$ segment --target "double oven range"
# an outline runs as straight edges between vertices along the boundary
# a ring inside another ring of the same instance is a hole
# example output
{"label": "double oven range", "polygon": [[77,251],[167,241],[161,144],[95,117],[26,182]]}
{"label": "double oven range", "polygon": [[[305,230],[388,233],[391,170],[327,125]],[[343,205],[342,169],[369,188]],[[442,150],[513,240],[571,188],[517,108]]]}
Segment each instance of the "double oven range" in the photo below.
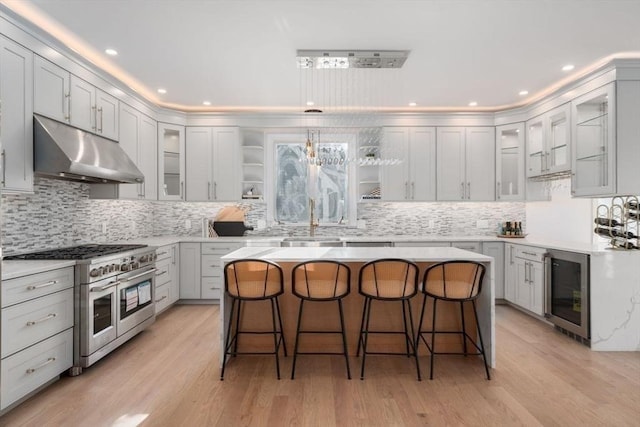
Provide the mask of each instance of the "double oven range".
{"label": "double oven range", "polygon": [[69,372],[76,375],[143,330],[155,321],[154,291],[156,249],[145,245],[82,245],[72,247],[12,256],[4,259],[41,260],[68,259],[76,261],[75,272],[75,294],[74,365]]}

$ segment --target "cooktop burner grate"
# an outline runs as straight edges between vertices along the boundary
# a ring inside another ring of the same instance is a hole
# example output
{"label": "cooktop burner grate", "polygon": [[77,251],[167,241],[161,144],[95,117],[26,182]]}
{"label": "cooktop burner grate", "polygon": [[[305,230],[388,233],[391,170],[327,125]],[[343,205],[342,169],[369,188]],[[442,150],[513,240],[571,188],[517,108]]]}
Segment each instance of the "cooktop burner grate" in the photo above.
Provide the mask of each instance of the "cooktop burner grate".
{"label": "cooktop burner grate", "polygon": [[87,244],[76,246],[42,251],[4,257],[5,260],[84,260],[106,255],[119,253],[141,248],[145,247],[148,245],[138,244]]}

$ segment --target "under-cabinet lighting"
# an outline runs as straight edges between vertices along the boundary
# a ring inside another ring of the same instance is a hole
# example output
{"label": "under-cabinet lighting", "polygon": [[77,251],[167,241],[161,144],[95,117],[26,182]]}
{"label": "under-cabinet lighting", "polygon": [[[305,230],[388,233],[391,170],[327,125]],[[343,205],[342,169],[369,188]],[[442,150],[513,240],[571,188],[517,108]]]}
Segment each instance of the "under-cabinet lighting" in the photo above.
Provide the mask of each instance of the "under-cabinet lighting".
{"label": "under-cabinet lighting", "polygon": [[108,49],[105,49],[105,53],[110,56],[117,56],[118,54],[118,52],[114,49],[110,48],[106,48]]}
{"label": "under-cabinet lighting", "polygon": [[562,71],[570,71],[574,69],[576,67],[572,64],[568,64],[562,67]]}
{"label": "under-cabinet lighting", "polygon": [[161,94],[166,94],[167,92],[167,90],[163,88],[159,88],[158,90],[157,88],[157,92]]}

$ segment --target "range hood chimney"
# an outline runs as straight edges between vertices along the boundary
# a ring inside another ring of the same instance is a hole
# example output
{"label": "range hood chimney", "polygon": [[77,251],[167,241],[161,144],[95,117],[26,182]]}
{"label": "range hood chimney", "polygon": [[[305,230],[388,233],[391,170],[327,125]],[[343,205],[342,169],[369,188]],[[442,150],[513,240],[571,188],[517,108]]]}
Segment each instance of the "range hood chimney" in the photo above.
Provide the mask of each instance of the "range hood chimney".
{"label": "range hood chimney", "polygon": [[90,183],[141,183],[145,180],[143,175],[117,142],[101,137],[39,115],[34,114],[34,171],[36,175],[60,179]]}

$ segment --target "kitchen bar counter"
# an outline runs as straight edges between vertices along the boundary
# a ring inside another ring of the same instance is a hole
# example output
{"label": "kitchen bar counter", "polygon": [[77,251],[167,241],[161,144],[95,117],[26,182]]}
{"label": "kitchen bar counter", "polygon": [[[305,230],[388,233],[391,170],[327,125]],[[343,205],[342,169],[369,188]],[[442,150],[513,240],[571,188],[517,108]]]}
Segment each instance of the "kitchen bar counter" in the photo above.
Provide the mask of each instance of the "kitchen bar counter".
{"label": "kitchen bar counter", "polygon": [[[362,298],[358,292],[358,268],[365,262],[381,258],[403,258],[416,262],[420,268],[420,281],[426,267],[431,264],[448,260],[459,259],[483,263],[487,268],[481,295],[477,301],[478,315],[489,364],[495,368],[495,318],[493,258],[457,248],[440,247],[436,248],[424,247],[333,247],[291,248],[243,247],[221,258],[223,265],[232,261],[242,259],[261,259],[278,263],[284,269],[285,293],[280,298],[285,334],[288,350],[293,350],[298,299],[291,294],[290,273],[293,266],[297,263],[313,259],[334,260],[349,264],[352,270],[351,294],[344,299],[347,335],[350,353],[355,354],[355,350],[362,311]],[[309,313],[309,322],[304,325],[309,329],[327,327],[326,322],[337,321],[333,306],[320,304],[312,308],[317,311]],[[221,298],[221,328],[220,335],[222,356],[229,316],[230,298]],[[459,323],[458,307],[453,305],[448,309],[439,310],[439,327]],[[339,342],[323,336],[312,339],[307,338],[305,351],[317,351],[319,347],[327,348]],[[247,323],[250,328],[260,324],[260,319],[264,319],[268,312],[266,303],[252,322],[254,316],[245,314],[242,321]],[[256,338],[262,342],[251,342],[249,337],[243,337],[240,343],[254,350],[269,346],[269,341],[264,341],[262,337]],[[396,320],[398,313],[386,307],[380,307],[385,325]],[[414,312],[414,323],[418,321],[423,296],[419,293],[412,301]],[[458,336],[443,337],[442,344],[451,349],[460,345]],[[383,342],[383,346],[398,345],[390,342]],[[330,315],[326,315],[322,310],[330,310]],[[423,345],[421,351],[422,355],[426,353]],[[468,328],[476,327],[468,324]]]}

